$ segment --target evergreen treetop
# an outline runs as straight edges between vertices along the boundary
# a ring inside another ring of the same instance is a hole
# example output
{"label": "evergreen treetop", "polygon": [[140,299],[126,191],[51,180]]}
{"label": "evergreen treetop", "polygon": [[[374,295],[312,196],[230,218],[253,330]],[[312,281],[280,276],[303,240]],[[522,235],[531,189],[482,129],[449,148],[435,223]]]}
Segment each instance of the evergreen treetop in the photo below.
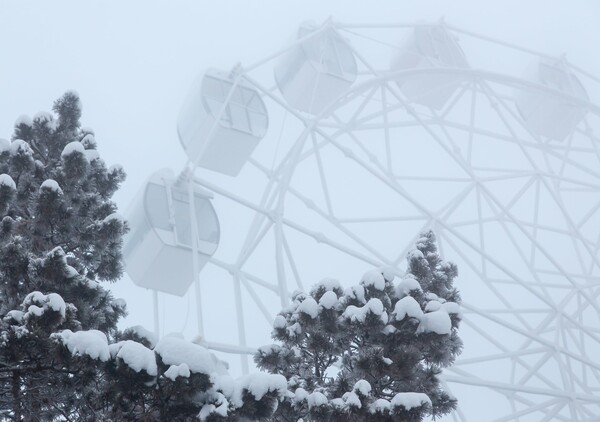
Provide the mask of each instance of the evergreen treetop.
{"label": "evergreen treetop", "polygon": [[314,286],[308,294],[299,292],[294,295],[292,304],[280,312],[274,322],[273,338],[279,343],[261,348],[255,358],[258,367],[273,373],[284,375],[288,381],[289,393],[272,420],[280,421],[354,421],[421,421],[427,415],[438,416],[448,413],[456,407],[456,400],[441,388],[439,377],[442,369],[452,364],[463,347],[458,332],[460,318],[460,297],[453,285],[457,272],[456,266],[442,260],[438,253],[433,232],[422,233],[415,247],[407,256],[407,272],[401,280],[395,281],[392,271],[370,271],[363,276],[360,284],[344,289],[336,281],[326,280]]}

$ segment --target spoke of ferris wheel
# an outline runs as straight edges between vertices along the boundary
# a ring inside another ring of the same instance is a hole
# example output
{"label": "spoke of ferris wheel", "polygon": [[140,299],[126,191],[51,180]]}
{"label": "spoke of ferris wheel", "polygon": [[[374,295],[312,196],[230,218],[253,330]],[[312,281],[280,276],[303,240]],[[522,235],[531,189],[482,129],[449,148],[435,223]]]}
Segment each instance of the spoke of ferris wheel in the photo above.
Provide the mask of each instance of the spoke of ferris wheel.
{"label": "spoke of ferris wheel", "polygon": [[495,419],[491,422],[512,422],[518,419],[517,418],[531,414],[535,412],[545,411],[553,417],[556,416],[554,413],[549,410],[551,406],[560,405],[562,406],[557,409],[561,409],[565,399],[563,398],[551,398],[550,400],[544,401],[537,404],[531,404],[526,408],[522,410],[518,411],[513,408],[513,412],[510,415]]}
{"label": "spoke of ferris wheel", "polygon": [[502,353],[492,354],[488,354],[473,358],[457,359],[454,365],[461,366],[465,366],[478,363],[484,363],[498,360],[498,361],[511,358],[516,357],[520,357],[534,354],[538,354],[543,352],[548,349],[544,347],[539,347],[537,348],[532,348],[525,350],[507,351]]}
{"label": "spoke of ferris wheel", "polygon": [[[531,292],[535,295],[538,296],[540,295],[537,295],[537,292]],[[554,307],[554,305],[553,304],[549,304],[549,306]],[[526,286],[525,286],[526,288],[528,287]]]}
{"label": "spoke of ferris wheel", "polygon": [[301,291],[306,291],[299,272],[297,268],[295,260],[287,239],[287,237],[284,232],[283,240],[283,244],[287,258],[291,268],[298,287]]}
{"label": "spoke of ferris wheel", "polygon": [[585,127],[585,131],[582,131],[589,139],[596,156],[598,160],[598,164],[600,165],[600,138],[596,137],[593,133],[592,127],[589,123],[587,115],[583,118],[583,123]]}
{"label": "spoke of ferris wheel", "polygon": [[473,377],[463,377],[447,373],[444,377],[447,382],[492,388],[499,391],[504,391],[518,393],[523,393],[542,396],[559,398],[565,400],[571,400],[573,399],[594,404],[600,404],[599,396],[591,394],[572,393],[558,389],[551,389],[498,382],[491,381]]}
{"label": "spoke of ferris wheel", "polygon": [[[536,240],[538,237],[538,229],[540,228],[539,221],[539,209],[541,184],[538,176],[536,180],[534,202],[534,211],[533,232],[533,236]],[[536,248],[534,243],[532,241],[530,251],[530,260],[532,268],[535,268]]]}
{"label": "spoke of ferris wheel", "polygon": [[[465,319],[464,321],[466,325],[470,326],[473,330],[501,351],[504,358],[509,360],[514,363],[517,363],[527,370],[531,369],[530,364],[521,358],[529,354],[527,350],[521,350],[517,352],[512,352],[502,343],[491,334],[484,330],[469,319]],[[535,377],[550,388],[558,388],[557,386],[545,377],[543,373],[534,373]],[[475,377],[475,375],[463,369],[463,365],[458,365],[457,361],[457,365],[450,370],[463,376]],[[547,346],[544,350],[547,350]]]}
{"label": "spoke of ferris wheel", "polygon": [[474,138],[474,133],[476,115],[477,99],[477,95],[475,91],[476,90],[472,90],[471,97],[471,103],[469,115],[468,145],[467,156],[467,163],[472,167],[472,154]]}
{"label": "spoke of ferris wheel", "polygon": [[238,272],[250,281],[257,285],[267,289],[274,292],[274,293],[278,293],[278,289],[277,286],[256,276],[255,276],[240,269],[236,269],[234,265],[227,263],[213,256],[209,258],[209,262],[213,265],[217,267],[221,268],[231,274]]}
{"label": "spoke of ferris wheel", "polygon": [[[262,237],[256,238],[258,234],[258,229],[264,222],[267,217],[264,213],[256,213],[251,224],[251,228],[247,235],[245,246],[242,250],[243,251],[238,258],[237,264],[240,268],[248,258]],[[267,187],[260,201],[260,207],[269,210],[274,208],[275,201],[279,198],[280,194],[278,189],[276,189],[275,182],[277,181],[270,171],[261,169],[267,177],[268,181]],[[305,130],[302,136],[308,136],[308,130]],[[270,225],[272,225],[274,220],[270,214]],[[250,248],[249,243],[252,240],[254,243]],[[283,162],[287,161],[287,157],[282,161]]]}
{"label": "spoke of ferris wheel", "polygon": [[317,164],[319,174],[319,178],[321,186],[326,202],[328,213],[330,218],[335,218],[330,195],[329,189],[327,184],[323,165],[321,156],[320,151],[317,147],[317,141],[314,133],[311,133],[311,137],[312,143],[315,149],[315,156]]}
{"label": "spoke of ferris wheel", "polygon": [[[245,239],[239,255],[236,261],[237,268],[241,268],[248,257],[255,247],[259,240],[257,239],[262,239],[266,233],[267,227],[270,228],[273,224],[272,220],[267,218],[268,216],[262,213],[256,213],[253,219]],[[267,201],[269,200],[269,194],[272,190],[275,181],[269,178],[265,191],[264,191],[259,203],[259,207],[263,209],[268,209]],[[259,232],[260,228],[264,223],[266,227],[263,232]]]}
{"label": "spoke of ferris wheel", "polygon": [[[599,254],[600,250],[600,233],[599,231],[598,236],[596,243],[596,247],[594,249],[595,253],[598,254]],[[593,274],[593,266],[591,262],[590,264],[590,268],[588,269],[588,273],[591,274]]]}
{"label": "spoke of ferris wheel", "polygon": [[[477,176],[465,166],[462,160],[457,160],[456,155],[452,153],[444,143],[433,130],[431,130],[427,124],[422,123],[425,129],[447,153],[451,157],[453,157],[458,164],[475,180],[477,180]],[[393,95],[397,98],[397,100],[404,104],[407,109],[417,120],[421,121],[421,118],[416,114],[412,112],[412,108],[409,108],[408,106],[402,98],[392,90],[392,87],[388,86],[388,88]],[[550,255],[540,246],[539,249],[553,264],[556,268],[560,269],[560,267]],[[502,205],[490,194],[486,188],[482,186],[483,189],[494,199],[498,206],[502,207]],[[535,295],[538,296],[537,292],[533,292],[524,282],[523,286]],[[531,239],[530,234],[522,230],[524,235]],[[512,217],[511,213],[507,213],[507,216]]]}
{"label": "spoke of ferris wheel", "polygon": [[[581,234],[575,225],[561,200],[556,193],[543,177],[541,181],[551,195],[553,200],[560,210],[567,223],[575,236],[572,237],[582,238]],[[499,116],[508,130],[514,135],[514,132],[503,113],[497,108],[496,108],[498,116]],[[588,246],[587,244],[584,244],[593,261],[600,269],[600,262],[598,257],[594,255],[592,250]],[[536,163],[529,155],[525,148],[521,146],[521,150],[535,169],[539,170]],[[487,90],[491,100],[493,101],[494,95],[494,91],[483,81],[479,81]],[[500,100],[498,102],[504,109],[515,118],[514,112],[506,105],[504,101]],[[525,230],[523,234],[527,234]]]}
{"label": "spoke of ferris wheel", "polygon": [[386,154],[387,159],[386,160],[387,169],[389,173],[394,174],[393,170],[391,144],[389,129],[389,112],[387,106],[387,102],[385,90],[384,86],[381,87],[382,109],[383,113],[384,133],[385,144]]}
{"label": "spoke of ferris wheel", "polygon": [[[255,249],[264,238],[268,232],[273,226],[275,222],[261,214],[256,214],[264,218],[261,219],[256,219],[251,226],[250,230],[247,234],[247,239],[252,242],[245,242],[244,246],[241,250],[235,263],[235,268],[242,268]],[[262,224],[262,229],[258,231],[261,227]]]}
{"label": "spoke of ferris wheel", "polygon": [[240,275],[240,279],[244,287],[248,292],[251,297],[256,304],[264,318],[266,322],[270,325],[272,324],[274,317],[269,311],[264,304],[260,297],[253,288],[244,275]]}
{"label": "spoke of ferris wheel", "polygon": [[[572,402],[573,398],[556,397],[552,399],[561,404],[553,411],[549,410],[546,406],[538,406],[539,404],[519,394],[520,393],[533,394],[529,391],[522,391],[515,384],[509,383],[499,383],[503,386],[512,386],[515,388],[509,389],[499,389],[494,385],[490,386],[481,378],[462,375],[455,375],[454,378],[447,378],[453,375],[442,374],[442,379],[446,379],[451,382],[459,384],[472,385],[490,388],[496,392],[504,395],[511,405],[512,412],[508,417],[510,421],[516,420],[512,417],[516,412],[516,402],[520,403],[526,406],[524,410],[525,414],[537,411],[548,416],[554,420],[559,420],[569,422],[573,421],[562,415],[556,414],[565,406]],[[544,394],[534,394],[535,397],[548,397]],[[475,382],[460,382],[463,380],[475,380]]]}
{"label": "spoke of ferris wheel", "polygon": [[282,232],[283,231],[281,218],[278,218],[275,223],[274,231],[275,243],[275,253],[277,277],[279,288],[280,305],[282,308],[287,305],[289,296],[287,286],[287,278],[285,268]]}
{"label": "spoke of ferris wheel", "polygon": [[530,339],[534,342],[539,343],[546,346],[547,348],[555,350],[567,356],[569,356],[573,359],[586,365],[591,369],[600,370],[600,364],[593,361],[588,358],[577,355],[572,351],[556,345],[550,341],[538,336],[536,336],[526,330],[524,330],[519,327],[493,315],[487,313],[483,310],[477,308],[467,303],[463,303],[463,307],[477,313],[479,316],[489,320],[507,328],[525,337]]}
{"label": "spoke of ferris wheel", "polygon": [[339,222],[345,224],[361,223],[378,222],[393,222],[420,221],[424,219],[423,215],[405,216],[394,216],[378,217],[347,217],[349,218],[339,217],[338,220]]}
{"label": "spoke of ferris wheel", "polygon": [[446,104],[441,112],[437,117],[443,119],[448,115],[468,91],[473,92],[473,81],[462,81],[461,84],[460,90],[458,93],[454,94],[450,101]]}
{"label": "spoke of ferris wheel", "polygon": [[[323,211],[312,201],[304,196],[293,187],[288,187],[289,193],[301,200],[307,207],[317,213],[321,217],[327,220],[331,224],[371,254],[378,259],[380,264],[391,265],[393,264],[376,250],[370,246],[358,236],[351,231],[339,222],[339,220]],[[266,169],[255,161],[251,161],[257,168],[266,171]]]}
{"label": "spoke of ferris wheel", "polygon": [[[600,173],[595,172],[590,169],[579,164],[576,160],[560,155],[558,148],[544,148],[539,144],[534,143],[515,136],[509,136],[494,132],[478,128],[476,126],[470,127],[464,124],[459,123],[447,120],[436,121],[433,119],[424,119],[424,123],[438,123],[446,126],[452,128],[468,131],[472,130],[475,134],[492,137],[501,140],[509,142],[520,146],[524,146],[542,151],[542,150],[555,158],[563,160],[567,163],[590,175],[594,176],[595,179],[600,179]],[[584,152],[591,152],[590,149],[586,149],[580,148],[579,151]]]}
{"label": "spoke of ferris wheel", "polygon": [[[397,100],[404,104],[409,112],[416,119],[422,122],[423,126],[425,129],[447,153],[450,157],[454,158],[455,162],[462,167],[464,171],[471,175],[473,180],[477,180],[477,176],[466,166],[465,166],[463,161],[458,158],[439,137],[429,126],[428,124],[423,123],[421,118],[409,108],[405,101],[397,94],[393,90],[391,86],[387,87],[393,95],[397,98]],[[545,251],[545,249],[540,246],[539,247],[540,252],[558,268],[560,268],[552,256]],[[557,198],[553,195],[563,214],[572,227],[573,227],[572,223],[566,212]],[[499,116],[512,134],[514,135],[514,132],[511,127],[507,123],[503,115],[497,110]],[[502,207],[498,200],[490,193],[488,189],[482,186],[482,189],[496,202],[498,206]],[[521,148],[533,167],[537,169],[535,163],[528,155],[521,144]],[[530,241],[535,241],[528,232],[521,229],[524,235],[530,239]],[[552,193],[551,187],[547,186],[547,189]],[[512,214],[508,213],[506,214],[512,219]],[[597,258],[593,257],[591,258],[597,260]],[[501,102],[504,106],[506,105],[502,102]]]}
{"label": "spoke of ferris wheel", "polygon": [[[563,155],[559,155],[557,152],[566,148],[563,144],[549,145],[532,142],[518,137],[514,134],[509,136],[479,128],[472,124],[468,125],[452,121],[438,117],[437,119],[419,116],[421,120],[426,123],[438,123],[446,126],[496,138],[520,145],[542,150],[559,159],[564,159]],[[382,114],[382,112],[374,112],[356,121],[361,124],[352,130],[361,130],[378,129],[383,128],[383,124],[372,124],[364,123]],[[577,166],[581,170],[593,175],[600,179],[600,175],[585,167],[580,166],[577,161],[567,158],[566,160],[569,164]],[[387,123],[389,127],[417,126],[421,123],[413,121]],[[405,108],[404,104],[400,103],[392,107],[386,107],[388,111]],[[578,147],[573,149],[574,151],[589,152],[594,152],[594,149]],[[343,128],[339,130],[347,131],[349,128]],[[321,125],[326,126],[326,124]]]}
{"label": "spoke of ferris wheel", "polygon": [[[525,331],[493,315],[489,315],[485,312],[464,302],[462,306],[466,309],[471,311],[484,318],[499,324],[524,336],[547,347],[554,347],[554,345],[550,342],[541,337],[532,335],[529,331]],[[487,282],[478,269],[467,258],[461,249],[447,236],[443,236],[447,242],[451,245],[456,252],[474,272],[480,276],[484,282]],[[593,362],[588,359],[581,358],[567,349],[561,349],[560,350],[577,360],[587,364],[596,369],[600,369],[600,365]],[[560,312],[564,311],[554,307],[555,313],[550,316],[555,317]],[[579,326],[582,331],[586,331],[590,335],[589,331],[583,326]],[[578,325],[575,321],[570,321],[576,325]],[[480,332],[482,336],[487,334]],[[473,329],[478,330],[474,325]]]}
{"label": "spoke of ferris wheel", "polygon": [[556,179],[557,181],[558,187],[560,190],[560,184],[562,183],[562,179],[565,175],[565,171],[567,167],[566,159],[572,152],[573,145],[573,141],[575,137],[576,131],[573,131],[568,137],[566,144],[566,148],[564,150],[564,154],[558,174],[560,176]]}
{"label": "spoke of ferris wheel", "polygon": [[[482,213],[481,194],[480,190],[476,186],[477,208],[478,221],[479,237],[479,241],[481,250],[486,250],[485,239],[482,219],[483,215]],[[482,273],[486,280],[488,280],[487,263],[484,257],[480,256],[481,261]]]}
{"label": "spoke of ferris wheel", "polygon": [[[477,251],[478,249],[473,244],[442,221],[438,220],[426,209],[409,195],[396,183],[392,183],[388,178],[384,178],[355,156],[351,157],[364,168],[376,177],[389,186],[414,205],[419,210],[430,217],[431,221],[435,221],[467,245]],[[519,281],[524,288],[537,297],[558,313],[562,312],[562,310],[557,309],[555,305],[539,295],[539,293],[533,289],[525,282],[518,277],[503,265],[488,255],[486,254],[487,259],[496,266],[504,271],[507,275],[511,275],[514,279]],[[328,138],[332,144],[337,146],[342,151],[344,151],[344,147],[340,146],[337,142],[326,134],[320,131],[321,136]],[[315,127],[316,132],[320,130]],[[434,132],[432,136],[437,136]],[[400,97],[399,101],[403,101]]]}
{"label": "spoke of ferris wheel", "polygon": [[[558,369],[561,376],[563,385],[569,385],[568,391],[575,391],[575,384],[577,377],[573,371],[570,358],[564,356],[564,361],[562,355],[558,355],[556,351],[554,351],[554,358],[558,363]],[[559,329],[556,333],[556,343],[562,342],[563,347],[566,348],[570,346],[567,341],[568,327],[563,327],[563,320],[562,317],[559,321]],[[584,391],[591,393],[587,387],[583,386]],[[577,345],[579,350],[582,350],[581,346]],[[582,386],[578,383],[581,388]]]}
{"label": "spoke of ferris wheel", "polygon": [[[546,321],[542,322],[536,330],[535,329],[534,335],[539,335],[544,328],[555,319],[556,315],[549,315],[546,319]],[[566,297],[561,304],[557,305],[561,308],[570,301],[572,297],[576,294],[576,291],[571,291]],[[521,253],[517,243],[512,237],[509,231],[507,229],[507,233],[510,237],[513,244],[515,248],[519,253],[524,261],[526,261],[525,257]],[[530,344],[531,340],[527,340],[520,349],[524,349]],[[537,273],[534,272],[533,275],[539,283],[539,278],[537,277]],[[559,323],[562,319],[558,315]],[[497,294],[500,298],[502,297],[499,292]],[[484,280],[488,280],[487,279],[483,273]],[[538,368],[533,368],[532,371],[534,371]],[[581,320],[579,320],[580,326],[581,324]],[[528,326],[528,323],[523,325]],[[520,317],[520,314],[516,315]]]}
{"label": "spoke of ferris wheel", "polygon": [[[343,244],[332,240],[325,236],[321,233],[315,232],[293,221],[286,218],[282,218],[282,223],[287,226],[314,239],[318,242],[326,244],[332,247],[373,266],[377,266],[382,263],[352,249],[347,247]],[[224,189],[217,185],[204,180],[198,180],[198,184],[216,193],[255,211],[266,215],[272,219],[272,212],[262,208],[248,200]],[[209,261],[228,270],[232,270],[232,266],[216,259],[213,256]],[[245,272],[243,273],[250,281],[259,281],[259,284],[268,285],[272,290],[272,285]]]}
{"label": "spoke of ferris wheel", "polygon": [[[239,345],[244,348],[247,347],[246,337],[245,322],[241,292],[240,280],[239,273],[235,273],[233,276],[234,291],[236,311],[238,338]],[[240,355],[241,362],[242,372],[245,376],[247,374],[249,368],[247,355],[243,354],[244,355]]]}
{"label": "spoke of ferris wheel", "polygon": [[[527,265],[531,264],[519,246],[519,242],[516,241],[507,226],[503,216],[507,214],[510,207],[510,203],[506,206],[502,206],[502,215],[498,212],[496,203],[491,201],[487,193],[484,197],[489,208],[493,211],[496,221],[499,223],[513,245],[514,248],[518,253],[522,261]],[[515,202],[524,194],[526,190],[533,181],[533,179],[525,185],[515,196],[511,202]],[[477,185],[476,188],[479,200],[478,205],[479,210],[481,207],[481,200],[482,192],[481,185]],[[538,275],[535,271],[532,271],[532,275],[536,282],[537,286],[541,281]],[[546,289],[542,286],[542,291],[545,293],[548,300],[552,300]],[[533,239],[532,243],[537,245],[537,239]],[[483,228],[480,225],[480,236],[483,232]],[[484,274],[487,280],[487,273]]]}

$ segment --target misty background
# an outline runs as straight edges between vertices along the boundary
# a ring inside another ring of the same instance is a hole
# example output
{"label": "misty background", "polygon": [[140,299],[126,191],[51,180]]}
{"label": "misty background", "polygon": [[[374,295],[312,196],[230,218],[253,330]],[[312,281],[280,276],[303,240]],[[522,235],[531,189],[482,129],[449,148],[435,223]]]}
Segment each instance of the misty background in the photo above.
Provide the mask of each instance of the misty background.
{"label": "misty background", "polygon": [[[443,17],[449,24],[555,56],[565,55],[570,62],[598,76],[600,69],[600,56],[597,52],[600,39],[600,3],[592,0],[554,1],[396,1],[361,2],[355,1],[265,1],[255,2],[233,1],[196,2],[114,1],[0,1],[0,53],[3,59],[0,65],[0,138],[10,138],[16,117],[50,109],[53,101],[66,90],[73,89],[79,93],[83,104],[83,124],[94,129],[100,153],[107,165],[121,164],[127,173],[127,180],[114,197],[122,213],[153,171],[166,166],[178,172],[187,160],[177,138],[176,121],[180,108],[192,82],[205,68],[212,67],[228,70],[238,63],[249,66],[284,47],[300,23],[306,20],[321,22],[328,18],[345,23],[396,23],[435,22]],[[182,299],[161,295],[159,303],[161,308],[160,322],[163,332],[183,332],[189,339],[195,336],[195,302],[192,294]],[[136,286],[126,276],[112,287],[115,296],[127,299],[129,315],[121,327],[140,324],[152,329],[152,294]],[[236,326],[224,326],[210,316],[233,303],[230,292],[224,285],[227,302],[204,301],[205,326],[214,326],[216,331],[236,331]],[[262,322],[255,325],[252,318],[261,318],[250,312],[250,336],[247,342],[253,346],[268,342],[268,332]],[[220,354],[229,361],[233,373],[239,370],[239,358]],[[354,280],[341,280],[353,284],[369,266],[360,262]],[[342,271],[318,276],[342,278]],[[220,283],[211,278],[202,283]],[[460,277],[456,287],[463,289]]]}

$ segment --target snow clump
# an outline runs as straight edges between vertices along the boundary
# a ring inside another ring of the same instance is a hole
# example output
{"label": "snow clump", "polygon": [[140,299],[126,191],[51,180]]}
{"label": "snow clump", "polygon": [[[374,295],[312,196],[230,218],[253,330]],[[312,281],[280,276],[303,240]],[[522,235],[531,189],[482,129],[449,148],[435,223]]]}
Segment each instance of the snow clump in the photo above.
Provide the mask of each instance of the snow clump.
{"label": "snow clump", "polygon": [[393,408],[401,407],[408,410],[425,405],[431,406],[432,404],[431,400],[426,394],[422,393],[408,392],[403,393],[399,393],[394,396],[391,401],[391,404]]}
{"label": "snow clump", "polygon": [[382,399],[377,399],[377,400],[370,404],[369,407],[369,411],[371,414],[380,413],[384,413],[390,410],[391,406],[391,404],[388,400]]}
{"label": "snow clump", "polygon": [[338,303],[338,298],[335,292],[331,291],[326,291],[322,296],[319,301],[319,306],[322,308],[327,309],[331,309],[337,305]]}
{"label": "snow clump", "polygon": [[157,375],[157,371],[156,358],[154,352],[140,343],[130,340],[126,340],[113,344],[109,345],[109,349],[111,357],[121,359],[125,364],[136,372],[143,370],[150,375],[153,376]]}
{"label": "snow clump", "polygon": [[40,193],[43,189],[47,189],[60,194],[64,193],[63,192],[59,185],[55,180],[51,179],[47,179],[41,184],[40,189]]}
{"label": "snow clump", "polygon": [[366,286],[373,286],[376,290],[383,291],[385,287],[385,280],[382,274],[379,270],[371,270],[363,275],[362,279],[362,283]]}
{"label": "snow clump", "polygon": [[327,397],[322,393],[317,391],[312,393],[307,396],[307,400],[308,408],[311,409],[315,407],[317,407],[325,405],[329,402],[328,401]]}
{"label": "snow clump", "polygon": [[85,157],[88,162],[91,162],[95,160],[100,158],[99,152],[95,149],[85,149],[84,152]]}
{"label": "snow clump", "polygon": [[273,328],[284,328],[286,324],[286,318],[281,315],[277,315],[274,320],[273,323]]}
{"label": "snow clump", "polygon": [[154,348],[156,345],[157,341],[157,337],[155,333],[151,331],[140,325],[136,325],[136,326],[129,327],[126,331],[130,331],[134,333],[138,336],[142,338],[147,340],[151,347]]}
{"label": "snow clump", "polygon": [[28,143],[23,140],[19,139],[15,139],[10,145],[9,151],[11,156],[22,155],[20,154],[31,156],[33,155],[33,152],[31,148]]}
{"label": "snow clump", "polygon": [[395,305],[393,315],[394,313],[396,321],[400,321],[407,317],[416,318],[420,320],[423,314],[420,306],[414,298],[410,296],[406,296],[398,301]]}
{"label": "snow clump", "polygon": [[56,339],[68,348],[71,354],[81,356],[86,355],[94,359],[98,359],[104,362],[108,361],[110,358],[110,352],[107,340],[106,335],[100,331],[96,330],[82,331],[73,332],[67,329],[61,332],[52,334],[51,337]]}
{"label": "snow clump", "polygon": [[22,125],[24,125],[30,127],[34,124],[33,123],[31,117],[27,115],[23,114],[18,117],[13,125],[17,128]]}
{"label": "snow clump", "polygon": [[357,381],[354,386],[353,388],[353,392],[358,392],[364,396],[368,396],[371,392],[372,388],[369,382],[363,379]]}
{"label": "snow clump", "polygon": [[307,297],[297,306],[297,311],[308,315],[313,319],[317,317],[319,311],[319,307],[316,301],[311,297]]}
{"label": "snow clump", "polygon": [[23,306],[27,308],[27,312],[24,314],[24,318],[28,319],[31,315],[41,317],[46,311],[51,310],[59,313],[64,319],[66,312],[66,305],[62,297],[56,293],[52,293],[45,295],[38,291],[35,291],[28,294],[23,301]]}
{"label": "snow clump", "polygon": [[280,397],[287,392],[287,381],[283,375],[277,374],[260,373],[260,372],[241,377],[235,381],[235,388],[233,396],[239,399],[239,403],[242,403],[241,398],[242,391],[244,390],[253,395],[256,400],[261,400],[267,393],[276,391]]}
{"label": "snow clump", "polygon": [[16,190],[16,185],[14,181],[10,175],[6,174],[0,174],[0,186],[8,186],[12,191]]}
{"label": "snow clump", "polygon": [[414,290],[418,291],[422,291],[422,288],[419,282],[415,278],[411,277],[405,277],[400,281],[396,287],[396,293],[398,297],[403,297],[409,295],[410,292]]}
{"label": "snow clump", "polygon": [[451,333],[452,326],[450,318],[448,313],[443,310],[439,310],[434,312],[426,313],[422,316],[421,321],[417,330],[417,333],[426,332],[433,332],[440,335],[447,334]]}
{"label": "snow clump", "polygon": [[163,362],[168,365],[180,365],[184,363],[188,366],[189,370],[194,373],[200,373],[208,375],[215,373],[220,374],[226,374],[227,370],[225,364],[205,348],[201,346],[187,341],[183,339],[169,336],[161,339],[153,350],[161,357]]}
{"label": "snow clump", "polygon": [[380,317],[381,320],[384,324],[388,322],[387,314],[384,309],[383,303],[378,298],[372,298],[362,307],[357,307],[353,305],[348,306],[342,315],[344,318],[349,319],[354,322],[357,321],[364,322],[368,314],[372,313]]}
{"label": "snow clump", "polygon": [[185,363],[178,365],[172,365],[164,372],[164,376],[174,381],[179,377],[189,378],[190,372],[188,365]]}
{"label": "snow clump", "polygon": [[83,155],[85,155],[85,149],[82,143],[77,141],[75,141],[67,144],[64,148],[61,154],[61,158],[63,158],[73,153],[77,152]]}

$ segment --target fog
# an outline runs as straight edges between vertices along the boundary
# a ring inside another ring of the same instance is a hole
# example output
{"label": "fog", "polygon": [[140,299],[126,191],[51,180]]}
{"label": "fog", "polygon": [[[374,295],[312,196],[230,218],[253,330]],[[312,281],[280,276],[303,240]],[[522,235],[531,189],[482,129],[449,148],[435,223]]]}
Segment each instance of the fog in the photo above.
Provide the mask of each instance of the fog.
{"label": "fog", "polygon": [[[166,167],[179,174],[188,161],[176,129],[179,113],[194,81],[209,67],[229,72],[239,64],[258,85],[269,117],[267,134],[236,178],[200,168],[195,173],[203,187],[214,195],[212,202],[220,221],[221,237],[213,263],[207,263],[200,274],[204,341],[255,347],[270,342],[268,320],[281,306],[276,280],[287,279],[286,293],[329,276],[349,285],[374,266],[392,265],[401,276],[406,252],[419,230],[430,227],[437,231],[444,258],[459,263],[458,286],[465,300],[463,363],[448,371],[448,386],[458,398],[460,411],[444,419],[465,421],[510,420],[595,420],[600,406],[592,397],[600,390],[598,321],[596,301],[598,294],[599,198],[598,121],[597,106],[589,107],[586,119],[570,142],[539,147],[530,142],[526,151],[509,142],[491,142],[498,139],[528,139],[530,135],[509,111],[497,112],[490,97],[461,81],[465,94],[445,117],[456,125],[431,126],[420,120],[439,117],[425,112],[389,114],[397,127],[381,120],[353,119],[354,115],[376,114],[387,100],[373,88],[367,64],[386,71],[397,45],[410,33],[404,24],[444,22],[458,39],[471,68],[489,71],[482,78],[500,103],[513,95],[517,82],[536,57],[513,46],[559,58],[590,73],[576,73],[594,105],[600,101],[600,59],[598,55],[600,4],[594,1],[420,1],[402,2],[312,1],[210,2],[20,1],[0,0],[0,51],[4,58],[0,71],[0,137],[9,138],[17,116],[50,109],[52,102],[68,88],[79,92],[83,105],[83,124],[94,129],[102,158],[109,164],[122,164],[129,177],[114,198],[124,214],[153,172]],[[356,90],[334,109],[335,117],[324,114],[289,178],[270,185],[267,169],[280,169],[302,135],[306,124],[284,105],[272,75],[277,59],[265,61],[290,44],[299,25],[308,20],[320,25],[329,20],[362,56]],[[158,321],[161,333],[177,332],[192,340],[198,335],[194,287],[182,298],[160,293]],[[135,286],[127,275],[110,289],[129,304],[129,316],[120,326],[141,324],[153,329],[152,292]],[[276,210],[278,192],[285,192],[286,247],[277,268],[277,226],[257,225],[257,231],[267,233],[253,244],[250,226],[260,212],[242,203],[259,204],[265,195],[265,209]],[[475,147],[458,125],[472,126],[471,108],[477,96],[478,127],[491,133],[477,133]],[[551,184],[514,176],[527,172],[557,175],[568,181],[564,188]],[[240,338],[236,317],[236,285],[242,290],[244,333]],[[237,355],[220,354],[237,374],[245,364]],[[471,173],[451,159],[452,152],[469,157]],[[406,140],[390,153],[382,141],[386,136]],[[240,281],[233,265],[250,248]],[[384,177],[387,161],[399,184],[387,184]],[[470,192],[466,189],[475,178],[486,188]],[[332,138],[347,151],[341,148],[318,147]],[[547,322],[562,309],[567,313],[553,325]],[[558,208],[552,193],[560,190],[564,203]],[[480,34],[503,43],[491,42],[470,34]],[[503,221],[481,228],[480,221]],[[270,290],[251,279],[273,284]],[[447,150],[439,139],[451,139]],[[356,124],[344,132],[345,121]],[[513,174],[512,182],[498,175]],[[514,79],[497,79],[492,73]],[[568,295],[575,284],[577,295]]]}

